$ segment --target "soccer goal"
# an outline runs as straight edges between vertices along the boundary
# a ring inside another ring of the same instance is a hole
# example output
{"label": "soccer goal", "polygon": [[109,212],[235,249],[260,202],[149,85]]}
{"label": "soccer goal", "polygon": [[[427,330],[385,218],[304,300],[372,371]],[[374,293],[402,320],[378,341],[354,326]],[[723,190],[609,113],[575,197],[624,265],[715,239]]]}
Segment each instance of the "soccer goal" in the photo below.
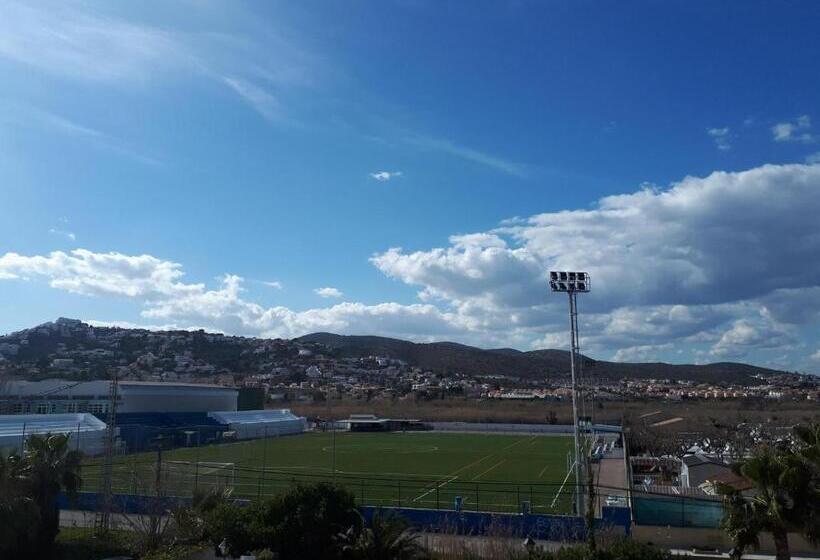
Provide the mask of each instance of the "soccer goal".
{"label": "soccer goal", "polygon": [[236,481],[236,475],[235,462],[198,462],[168,461],[167,466],[168,487],[190,491],[196,488],[234,488]]}

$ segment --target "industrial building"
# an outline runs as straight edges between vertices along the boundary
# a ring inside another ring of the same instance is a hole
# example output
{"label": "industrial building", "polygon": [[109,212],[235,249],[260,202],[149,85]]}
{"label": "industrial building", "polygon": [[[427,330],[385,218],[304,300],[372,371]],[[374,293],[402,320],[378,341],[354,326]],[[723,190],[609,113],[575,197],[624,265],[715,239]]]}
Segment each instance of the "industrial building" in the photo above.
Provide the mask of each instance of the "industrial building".
{"label": "industrial building", "polygon": [[[35,382],[23,381],[11,381],[0,386],[0,414],[46,414],[89,413],[104,416],[109,409],[111,381],[104,380],[77,382],[68,382],[62,378]],[[214,385],[180,383],[121,381],[118,386],[117,413],[126,413],[235,411],[237,407],[238,389]]]}
{"label": "industrial building", "polygon": [[[306,426],[305,418],[295,416],[288,410],[258,410],[237,412],[238,389],[214,385],[179,383],[122,381],[118,383],[116,411],[116,445],[121,452],[137,452],[158,447],[198,446],[232,440],[302,433]],[[106,380],[75,382],[55,379],[37,382],[13,381],[0,385],[0,412],[5,423],[0,423],[0,446],[6,445],[20,449],[24,438],[33,433],[70,433],[81,450],[89,454],[101,454],[111,398],[111,382]]]}
{"label": "industrial building", "polygon": [[18,453],[22,453],[24,439],[34,434],[68,434],[70,448],[78,450],[88,455],[98,455],[103,452],[106,432],[106,424],[91,414],[85,413],[78,414],[24,415],[0,415],[0,451],[5,452],[14,451]]}
{"label": "industrial building", "polygon": [[294,415],[288,408],[278,410],[263,410],[228,412],[214,412],[208,413],[209,417],[223,425],[227,426],[235,435],[237,439],[244,439],[268,437],[300,433],[306,430],[306,418]]}
{"label": "industrial building", "polygon": [[401,431],[418,431],[431,429],[427,425],[416,419],[396,419],[378,418],[377,416],[368,414],[353,414],[347,419],[340,422],[344,429],[353,432],[378,432]]}

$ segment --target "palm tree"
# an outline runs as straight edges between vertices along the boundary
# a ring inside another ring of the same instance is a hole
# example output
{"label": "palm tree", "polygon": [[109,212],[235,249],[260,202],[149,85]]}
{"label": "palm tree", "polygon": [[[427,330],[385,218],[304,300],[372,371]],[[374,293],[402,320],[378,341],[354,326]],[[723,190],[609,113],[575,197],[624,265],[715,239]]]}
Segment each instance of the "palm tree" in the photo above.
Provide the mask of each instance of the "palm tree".
{"label": "palm tree", "polygon": [[41,520],[37,529],[37,541],[40,557],[51,557],[56,536],[59,531],[59,511],[57,499],[62,489],[73,500],[81,486],[80,469],[81,454],[77,451],[71,450],[69,446],[69,436],[65,434],[51,434],[39,435],[35,434],[28,439],[24,456],[25,468],[25,475],[31,496],[39,508]]}
{"label": "palm tree", "polygon": [[39,519],[39,514],[36,504],[25,492],[23,460],[16,454],[5,456],[0,454],[0,556],[12,558],[20,556],[27,545],[33,538]]}
{"label": "palm tree", "polygon": [[425,550],[417,541],[418,535],[410,531],[406,522],[399,517],[391,515],[384,516],[378,513],[373,516],[369,526],[363,526],[361,530],[356,527],[352,527],[345,533],[339,536],[343,557],[355,560],[417,560],[425,557]]}
{"label": "palm tree", "polygon": [[788,560],[790,556],[788,537],[788,532],[799,532],[815,543],[820,537],[820,490],[817,464],[808,459],[814,455],[809,444],[802,449],[762,447],[751,457],[733,466],[733,471],[753,483],[755,488],[755,495],[747,499],[738,489],[722,484],[719,489],[724,498],[724,514],[723,525],[739,550],[759,546],[759,535],[763,532],[771,532],[774,541],[777,560]]}

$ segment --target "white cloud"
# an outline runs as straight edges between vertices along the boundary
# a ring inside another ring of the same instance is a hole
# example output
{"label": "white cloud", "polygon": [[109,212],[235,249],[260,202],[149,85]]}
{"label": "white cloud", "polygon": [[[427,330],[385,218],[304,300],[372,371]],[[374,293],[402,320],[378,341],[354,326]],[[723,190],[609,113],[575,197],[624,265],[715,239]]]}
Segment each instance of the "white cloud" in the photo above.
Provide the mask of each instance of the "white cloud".
{"label": "white cloud", "polygon": [[398,177],[402,176],[402,171],[392,171],[394,172],[387,171],[369,172],[369,176],[376,180],[380,182],[385,182]]}
{"label": "white cloud", "polygon": [[820,362],[820,350],[818,350],[810,356],[810,360],[817,362]]}
{"label": "white cloud", "polygon": [[279,281],[264,281],[263,284],[272,288],[279,290],[283,289],[283,284]]}
{"label": "white cloud", "polygon": [[226,84],[257,112],[270,122],[281,122],[284,118],[280,102],[269,92],[263,88],[250,82],[234,77],[223,77],[224,84]]}
{"label": "white cloud", "polygon": [[[820,165],[769,165],[739,173],[716,172],[704,178],[688,177],[664,190],[646,190],[603,198],[591,209],[545,213],[513,221],[495,230],[452,236],[444,247],[408,252],[396,247],[372,256],[371,262],[386,275],[418,288],[421,303],[346,303],[298,312],[283,306],[267,307],[246,299],[241,276],[224,275],[216,287],[186,282],[181,264],[151,256],[92,252],[84,249],[31,256],[8,253],[0,257],[0,279],[15,282],[43,278],[56,288],[86,295],[127,297],[143,304],[142,316],[152,324],[204,327],[238,335],[294,336],[317,330],[405,337],[421,340],[445,338],[484,346],[554,347],[566,342],[566,299],[549,295],[544,274],[551,269],[586,269],[592,274],[592,292],[580,298],[582,349],[598,358],[707,360],[752,357],[765,363],[789,352],[797,363],[810,357],[800,341],[820,316],[820,241],[815,220],[820,211]],[[320,296],[342,297],[336,288],[319,289]]]}
{"label": "white cloud", "polygon": [[724,151],[731,149],[731,139],[729,127],[724,127],[722,128],[713,128],[707,129],[707,134],[712,138],[717,149]]}
{"label": "white cloud", "polygon": [[8,2],[3,5],[3,16],[0,20],[0,56],[48,73],[97,82],[143,81],[158,69],[187,56],[169,34],[160,30],[132,24],[119,19],[102,16],[90,10],[81,10],[71,3],[54,3],[47,6],[28,3]]}
{"label": "white cloud", "polygon": [[817,139],[810,133],[811,125],[811,118],[807,115],[802,115],[791,121],[783,122],[775,124],[771,129],[773,135],[773,139],[778,142],[797,142],[810,143]]}
{"label": "white cloud", "polygon": [[203,284],[184,284],[178,280],[184,275],[179,264],[161,260],[149,255],[131,256],[118,253],[96,253],[83,249],[77,249],[68,253],[56,251],[44,256],[24,256],[13,252],[0,256],[0,274],[20,278],[44,277],[49,280],[51,286],[57,288],[84,295],[111,295],[150,299],[162,297],[175,297],[203,290]]}
{"label": "white cloud", "polygon": [[435,138],[427,136],[409,136],[404,139],[406,143],[421,149],[441,152],[447,154],[492,168],[498,171],[524,179],[528,174],[528,169],[526,165],[515,162],[468,147],[456,144],[448,140]]}
{"label": "white cloud", "polygon": [[321,297],[326,298],[339,298],[343,297],[343,293],[336,288],[332,287],[322,287],[314,290],[314,292]]}
{"label": "white cloud", "polygon": [[805,162],[808,164],[820,164],[820,151],[814,153],[807,156],[806,155]]}
{"label": "white cloud", "polygon": [[53,228],[49,229],[49,233],[60,236],[64,237],[72,241],[76,241],[76,234],[70,231]]}
{"label": "white cloud", "polygon": [[[3,3],[3,16],[0,20],[0,58],[53,77],[129,89],[144,88],[158,81],[169,81],[191,76],[223,84],[270,122],[294,122],[285,118],[281,99],[286,89],[314,85],[316,76],[326,76],[333,73],[323,62],[287,38],[293,35],[283,26],[277,29],[270,21],[262,21],[240,7],[232,6],[230,10],[207,4],[187,5],[181,10],[167,9],[165,25],[160,27],[141,21],[135,16],[121,17],[115,14],[116,7],[105,3],[95,6],[71,2],[30,3],[13,1]],[[276,85],[276,97],[263,84]],[[234,33],[238,24],[244,28],[242,36]]]}
{"label": "white cloud", "polygon": [[773,322],[766,317],[764,313],[759,319],[747,318],[736,320],[729,329],[725,331],[717,342],[712,346],[710,353],[715,356],[722,357],[742,357],[752,350],[758,350],[770,348],[785,348],[794,342],[794,338],[788,327]]}

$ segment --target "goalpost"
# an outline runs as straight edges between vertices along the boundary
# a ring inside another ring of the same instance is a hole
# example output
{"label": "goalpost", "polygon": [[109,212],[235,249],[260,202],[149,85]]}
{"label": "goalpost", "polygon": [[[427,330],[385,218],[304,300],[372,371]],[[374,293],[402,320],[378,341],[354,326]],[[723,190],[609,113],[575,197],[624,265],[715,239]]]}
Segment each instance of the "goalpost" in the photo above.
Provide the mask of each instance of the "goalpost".
{"label": "goalpost", "polygon": [[236,483],[235,462],[223,462],[201,461],[197,462],[167,461],[169,483],[173,487],[183,488],[189,491],[195,488],[203,487],[234,488]]}

